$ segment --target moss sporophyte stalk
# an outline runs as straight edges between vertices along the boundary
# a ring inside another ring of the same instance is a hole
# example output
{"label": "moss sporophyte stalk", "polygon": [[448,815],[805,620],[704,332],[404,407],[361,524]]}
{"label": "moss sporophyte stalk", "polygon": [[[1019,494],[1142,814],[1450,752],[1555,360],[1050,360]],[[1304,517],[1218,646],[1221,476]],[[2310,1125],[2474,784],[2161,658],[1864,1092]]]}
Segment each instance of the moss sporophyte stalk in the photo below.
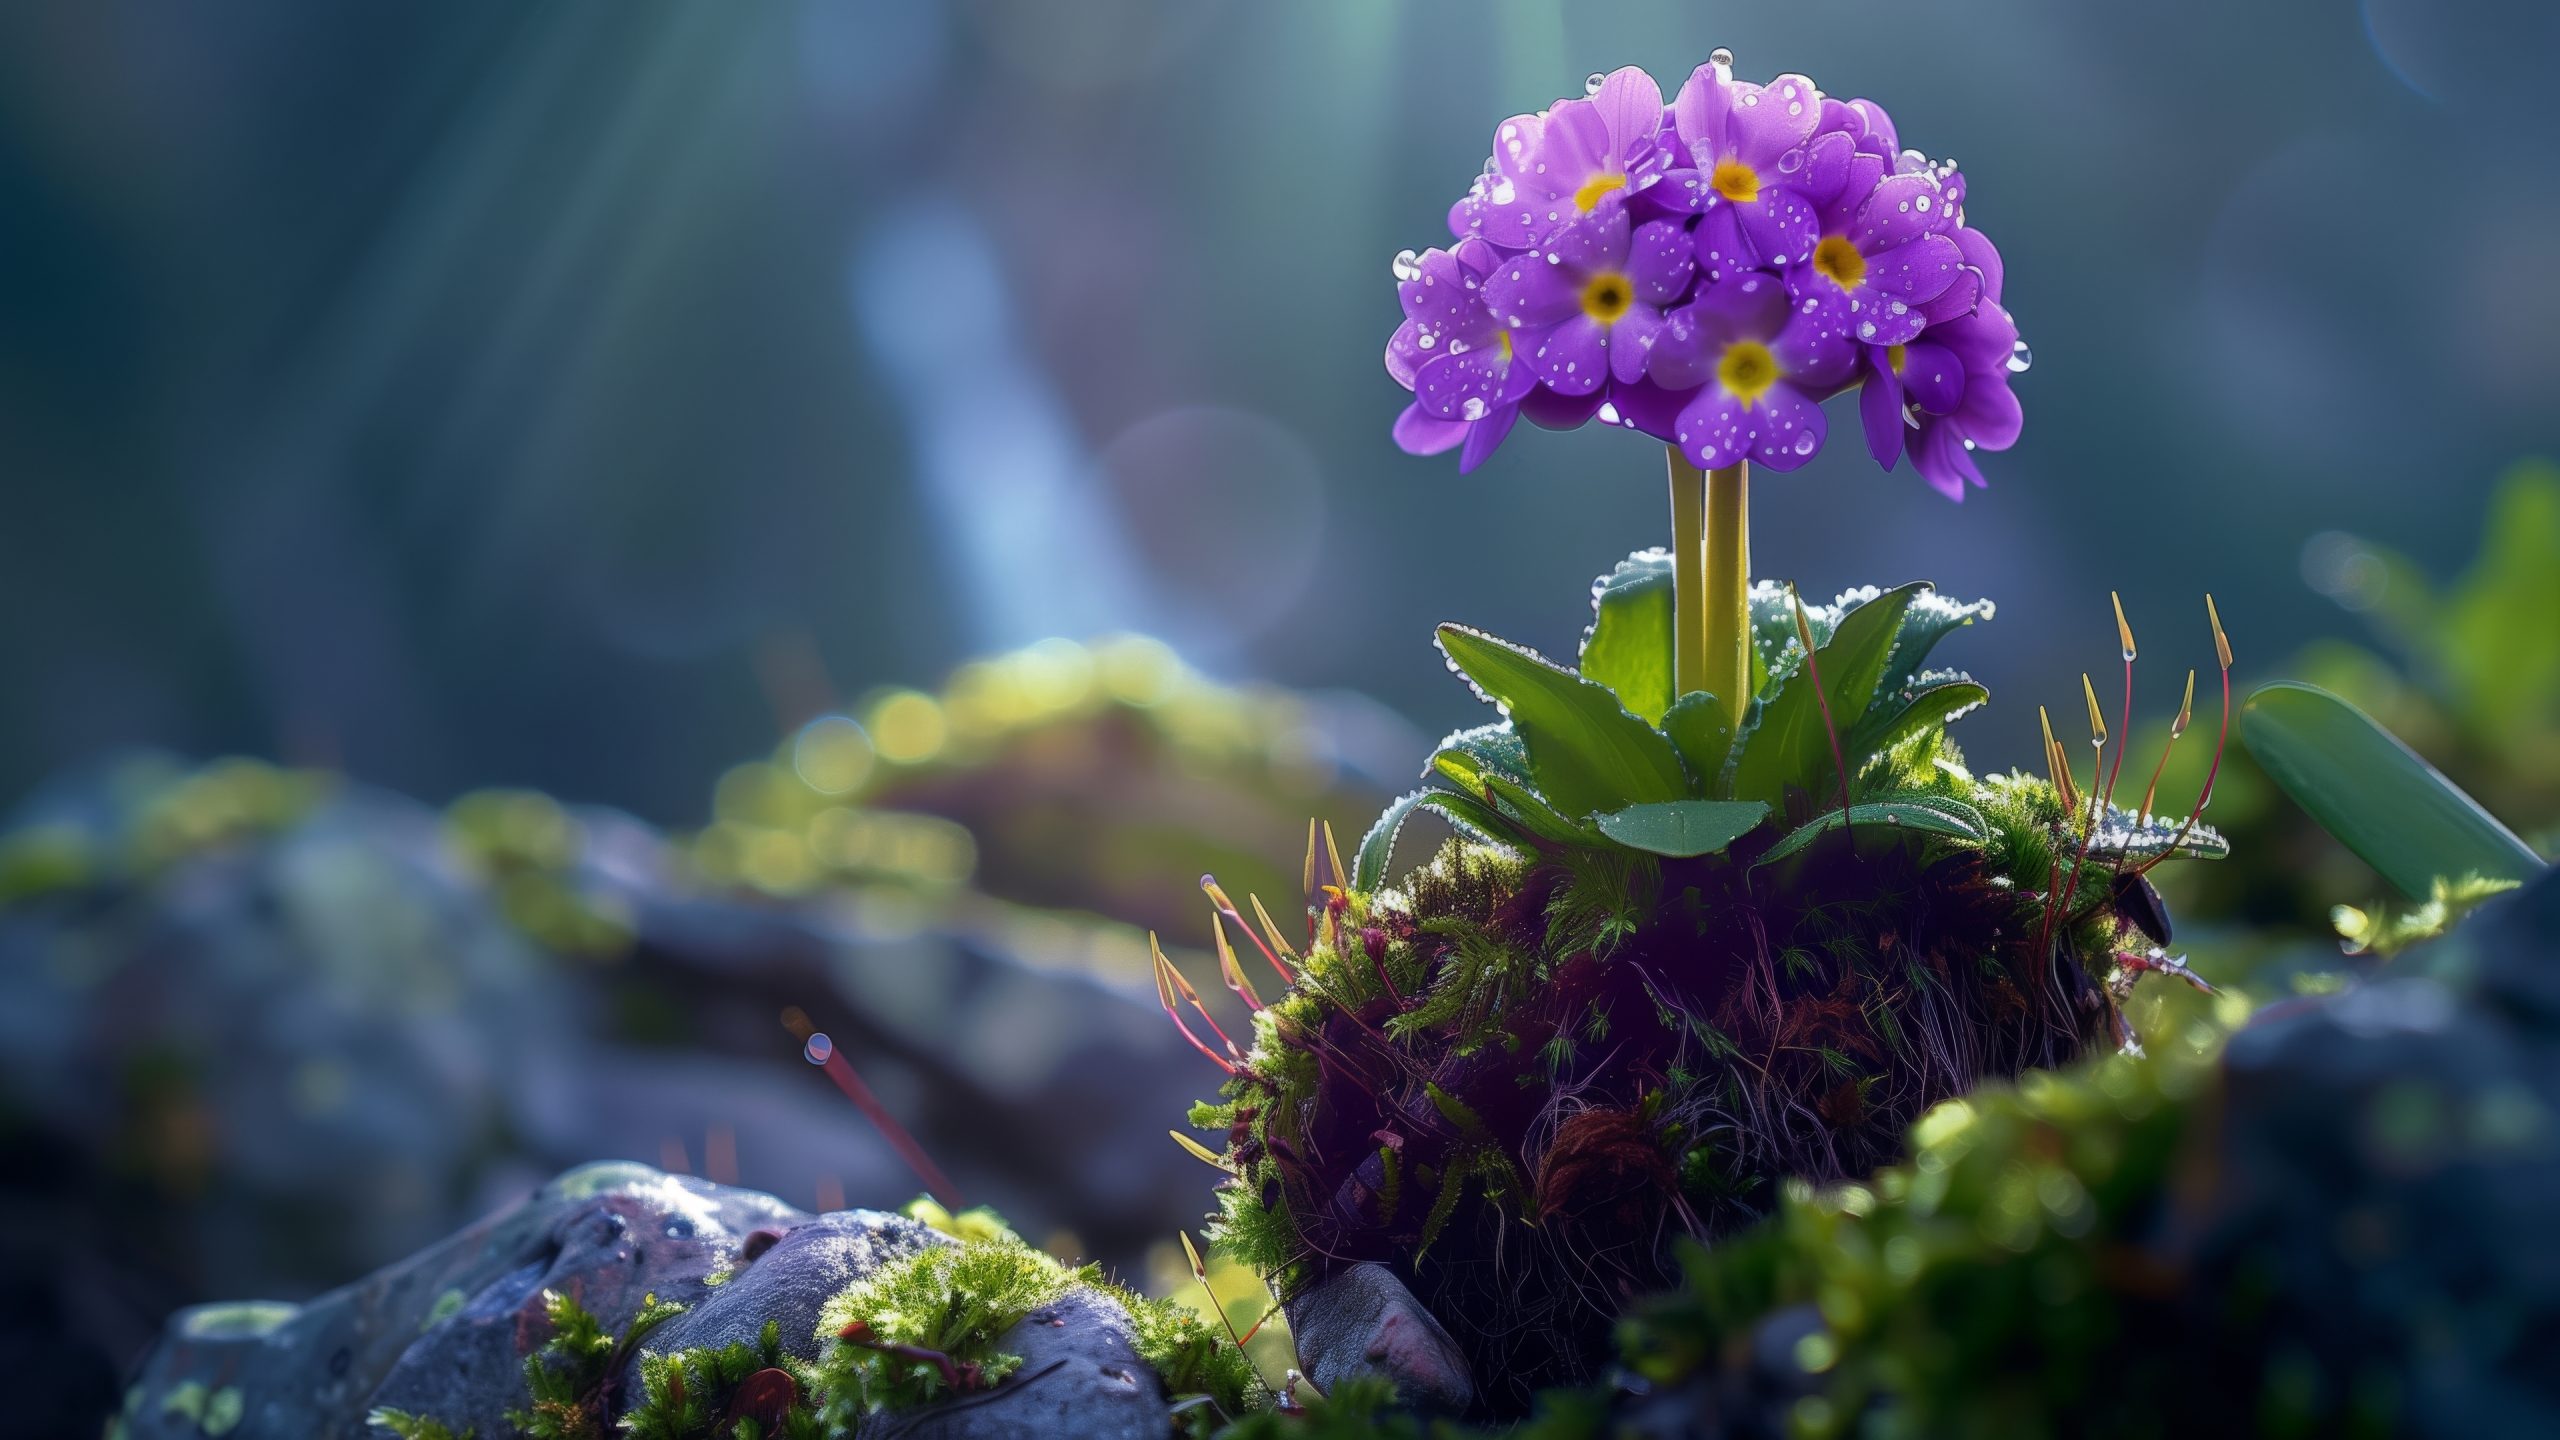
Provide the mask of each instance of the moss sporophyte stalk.
{"label": "moss sporophyte stalk", "polygon": [[[2175,819],[2157,812],[2157,767],[2138,802],[2121,803],[2136,644],[2119,605],[2124,696],[2112,731],[2085,676],[2092,758],[2047,740],[2044,773],[1975,774],[1948,733],[1988,692],[1932,653],[1993,609],[1914,583],[1807,603],[1788,584],[1749,580],[1748,466],[1794,470],[1824,441],[1823,399],[1856,388],[1872,454],[1889,468],[1904,456],[1953,499],[1982,480],[1970,454],[2014,441],[2025,352],[2002,306],[1999,255],[1966,221],[1962,175],[1901,146],[1880,106],[1828,98],[1801,75],[1741,84],[1721,51],[1668,105],[1641,70],[1593,77],[1586,96],[1502,123],[1486,170],[1451,214],[1454,246],[1396,260],[1405,318],[1388,350],[1389,371],[1415,395],[1396,436],[1420,454],[1461,446],[1472,469],[1524,413],[1553,428],[1600,420],[1668,444],[1674,543],[1631,555],[1593,583],[1590,622],[1570,666],[1462,624],[1439,627],[1442,656],[1500,718],[1448,736],[1346,860],[1329,826],[1309,831],[1302,934],[1205,878],[1222,981],[1252,1010],[1250,1030],[1228,1034],[1159,946],[1159,1001],[1226,1083],[1190,1120],[1212,1143],[1176,1138],[1223,1173],[1212,1239],[1288,1298],[1361,1261],[1388,1266],[1458,1340],[1488,1415],[1520,1415],[1539,1388],[1586,1381],[1608,1357],[1613,1324],[1642,1296],[1675,1285],[1682,1237],[1712,1245],[1772,1213],[1787,1182],[1842,1183],[1893,1163],[1922,1112],[1989,1079],[2067,1063],[2095,1047],[2137,1048],[2121,1004],[2145,973],[2205,984],[2176,956],[2149,869],[2174,855],[2220,856],[2224,842],[2199,822],[2212,782]],[[1451,833],[1427,856],[1398,853],[1407,820],[1428,809]],[[2231,651],[2207,600],[2228,736]],[[2193,673],[2169,743],[2192,721]]]}

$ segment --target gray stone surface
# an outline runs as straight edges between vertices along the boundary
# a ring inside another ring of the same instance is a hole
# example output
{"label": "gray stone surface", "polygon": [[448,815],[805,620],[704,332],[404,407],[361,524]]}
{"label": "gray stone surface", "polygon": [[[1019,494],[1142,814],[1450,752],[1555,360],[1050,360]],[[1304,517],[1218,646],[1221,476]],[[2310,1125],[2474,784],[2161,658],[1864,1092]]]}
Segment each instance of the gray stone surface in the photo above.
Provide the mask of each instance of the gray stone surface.
{"label": "gray stone surface", "polygon": [[1320,1391],[1329,1392],[1347,1377],[1374,1373],[1392,1380],[1403,1403],[1422,1411],[1461,1415],[1473,1405],[1477,1391],[1458,1344],[1389,1269],[1365,1262],[1326,1277],[1290,1301],[1286,1312],[1302,1367]]}
{"label": "gray stone surface", "polygon": [[[364,1416],[387,1405],[497,1437],[512,1433],[503,1412],[523,1404],[522,1360],[550,1334],[540,1297],[546,1288],[574,1296],[616,1334],[650,1295],[689,1307],[642,1342],[645,1351],[754,1340],[768,1319],[778,1322],[785,1348],[814,1360],[818,1311],[839,1288],[888,1260],[949,1239],[902,1216],[861,1209],[809,1216],[767,1195],[615,1161],[569,1171],[520,1204],[402,1262],[304,1305],[257,1302],[193,1307],[174,1315],[126,1395],[121,1423],[126,1440],[272,1440],[370,1435]],[[1082,1290],[1019,1324],[1004,1342],[1025,1364],[996,1390],[865,1425],[864,1434],[957,1440],[996,1436],[1163,1437],[1171,1421],[1156,1375],[1135,1357],[1129,1317],[1107,1297]],[[608,1398],[616,1413],[637,1393],[634,1357]]]}

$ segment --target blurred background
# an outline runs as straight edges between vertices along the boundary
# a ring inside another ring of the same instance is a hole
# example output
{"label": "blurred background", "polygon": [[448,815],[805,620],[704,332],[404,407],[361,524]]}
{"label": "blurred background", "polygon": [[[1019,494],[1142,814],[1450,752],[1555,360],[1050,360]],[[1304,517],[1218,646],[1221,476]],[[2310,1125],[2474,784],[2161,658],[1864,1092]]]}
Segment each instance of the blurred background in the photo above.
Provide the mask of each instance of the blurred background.
{"label": "blurred background", "polygon": [[[105,3],[0,8],[0,798],[22,799],[0,870],[11,1212],[29,1248],[3,1279],[95,1389],[174,1302],[244,1291],[303,1294],[414,1247],[557,1165],[603,1153],[727,1168],[796,1202],[891,1203],[915,1188],[769,1022],[789,1002],[868,1042],[884,1097],[959,1148],[954,1177],[1065,1246],[1146,1268],[1206,1194],[1161,1138],[1102,1184],[1114,1135],[1153,1136],[1214,1077],[1152,1018],[1139,926],[1205,945],[1201,868],[1285,901],[1311,814],[1355,836],[1475,703],[1428,647],[1452,618],[1570,654],[1590,577],[1665,531],[1658,453],[1630,435],[1521,432],[1475,476],[1394,449],[1389,257],[1433,242],[1497,123],[1632,62],[1673,86],[1714,47],[1890,104],[1906,142],[1961,161],[2032,351],[2025,439],[1960,508],[1838,441],[1808,469],[1755,486],[1759,572],[1818,591],[1922,576],[2002,609],[1949,653],[1997,697],[1962,733],[1978,764],[2031,760],[2035,711],[2114,659],[2113,588],[2145,639],[2145,707],[2165,719],[2183,667],[2211,667],[2199,593],[2215,592],[2250,677],[2321,677],[2379,712],[2524,829],[2560,811],[2551,647],[2487,654],[2482,636],[2553,633],[2560,483],[2525,461],[2560,450],[2560,152],[2538,141],[2560,10],[2531,0],[2177,0],[2140,6],[1822,0],[1787,7],[1546,0],[809,0],[752,5]],[[2262,883],[2224,881],[2223,910],[2306,926],[2371,879],[2269,834]],[[1076,1127],[982,1119],[1087,1102]],[[2216,818],[2250,824],[2246,774]]]}

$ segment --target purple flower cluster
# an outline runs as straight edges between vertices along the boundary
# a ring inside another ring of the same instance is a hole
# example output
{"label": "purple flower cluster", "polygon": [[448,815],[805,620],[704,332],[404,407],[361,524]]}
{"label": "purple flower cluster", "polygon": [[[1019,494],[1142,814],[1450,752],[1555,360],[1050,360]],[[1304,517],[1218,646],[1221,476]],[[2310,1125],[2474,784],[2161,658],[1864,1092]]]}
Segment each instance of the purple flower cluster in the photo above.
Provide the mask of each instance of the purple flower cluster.
{"label": "purple flower cluster", "polygon": [[1450,214],[1451,246],[1398,256],[1395,271],[1405,318],[1386,348],[1388,372],[1415,397],[1394,425],[1397,443],[1415,455],[1460,449],[1462,472],[1482,463],[1522,416],[1552,429],[1598,420],[1655,435],[1707,470],[1747,461],[1791,471],[1819,451],[1828,433],[1823,401],[1854,388],[1869,450],[1888,471],[1903,457],[1950,499],[1985,483],[1971,452],[2009,448],[2022,422],[2010,381],[2028,357],[2001,299],[2003,265],[1989,240],[1964,222],[1965,179],[1955,167],[1900,148],[1890,117],[1873,101],[1828,98],[1800,74],[1758,85],[1734,80],[1722,50],[1665,105],[1655,80],[1634,66],[1591,79],[1586,96],[1501,122],[1491,160]]}

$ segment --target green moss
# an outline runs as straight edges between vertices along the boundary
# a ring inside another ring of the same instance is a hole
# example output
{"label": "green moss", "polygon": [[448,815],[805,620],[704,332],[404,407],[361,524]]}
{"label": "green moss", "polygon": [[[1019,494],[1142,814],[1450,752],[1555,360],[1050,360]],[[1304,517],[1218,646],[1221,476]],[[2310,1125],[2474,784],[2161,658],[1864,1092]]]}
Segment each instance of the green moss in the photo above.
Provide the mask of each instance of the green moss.
{"label": "green moss", "polygon": [[827,1397],[821,1416],[830,1424],[850,1427],[866,1414],[917,1407],[960,1390],[989,1388],[1016,1370],[1021,1358],[996,1349],[1001,1336],[1030,1313],[1061,1298],[1079,1277],[1056,1260],[1017,1241],[990,1240],[954,1245],[935,1245],[889,1262],[827,1301],[817,1333],[822,1342],[835,1342],[819,1363],[818,1375]]}
{"label": "green moss", "polygon": [[1797,1346],[1797,1362],[1823,1378],[1792,1418],[1798,1433],[1959,1437],[2073,1433],[2083,1413],[2177,1377],[2157,1369],[2127,1299],[2150,1280],[2122,1241],[2157,1204],[2194,1113],[2187,1103],[2211,1076],[2211,1056],[2182,1049],[2150,1057],[2112,1056],[2068,1072],[2041,1072],[1936,1107],[1911,1130],[1911,1158],[1859,1184],[1819,1190],[1792,1185],[1772,1220],[1711,1250],[1690,1248],[1679,1293],[1639,1308],[1621,1328],[1628,1365],[1656,1385],[1673,1386],[1721,1363],[1764,1317],[1790,1305],[1814,1305],[1823,1323]]}
{"label": "green moss", "polygon": [[386,1406],[372,1408],[365,1420],[369,1426],[387,1431],[400,1440],[474,1440],[476,1427],[466,1427],[457,1432],[443,1421]]}
{"label": "green moss", "polygon": [[629,1354],[649,1332],[684,1309],[649,1295],[618,1338],[605,1331],[596,1317],[567,1295],[548,1290],[541,1295],[553,1334],[524,1362],[528,1407],[508,1412],[509,1421],[531,1440],[600,1440],[606,1431],[604,1386]]}
{"label": "green moss", "polygon": [[[665,1353],[643,1352],[640,1358],[641,1395],[629,1413],[619,1422],[619,1432],[633,1440],[820,1440],[827,1432],[817,1413],[821,1399],[816,1371],[789,1354],[782,1346],[778,1322],[767,1320],[753,1346],[740,1341],[721,1347],[696,1347]],[[769,1430],[757,1419],[742,1417],[725,1427],[721,1422],[734,1409],[742,1388],[755,1376],[769,1370],[788,1377],[793,1395],[777,1426]]]}

